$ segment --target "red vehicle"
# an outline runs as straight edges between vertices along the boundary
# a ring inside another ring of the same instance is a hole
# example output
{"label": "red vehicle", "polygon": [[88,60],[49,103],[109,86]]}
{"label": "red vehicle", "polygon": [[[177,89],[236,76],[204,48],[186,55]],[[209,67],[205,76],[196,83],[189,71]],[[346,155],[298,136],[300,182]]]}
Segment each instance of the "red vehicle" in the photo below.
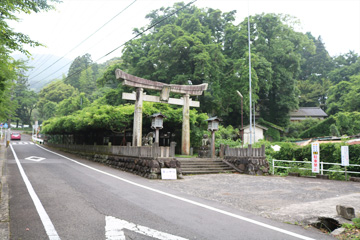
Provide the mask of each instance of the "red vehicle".
{"label": "red vehicle", "polygon": [[11,133],[11,140],[21,140],[21,134],[19,133]]}

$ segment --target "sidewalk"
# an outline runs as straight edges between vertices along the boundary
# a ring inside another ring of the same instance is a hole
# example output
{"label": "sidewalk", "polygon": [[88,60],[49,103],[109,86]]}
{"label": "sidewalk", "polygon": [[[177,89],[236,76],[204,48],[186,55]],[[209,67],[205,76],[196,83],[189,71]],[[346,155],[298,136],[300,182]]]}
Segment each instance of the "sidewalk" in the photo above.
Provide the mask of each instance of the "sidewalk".
{"label": "sidewalk", "polygon": [[0,140],[0,239],[5,240],[11,239],[10,238],[10,232],[9,227],[10,229],[9,208],[9,191],[6,176],[6,158],[7,150],[5,145],[2,140],[1,142]]}

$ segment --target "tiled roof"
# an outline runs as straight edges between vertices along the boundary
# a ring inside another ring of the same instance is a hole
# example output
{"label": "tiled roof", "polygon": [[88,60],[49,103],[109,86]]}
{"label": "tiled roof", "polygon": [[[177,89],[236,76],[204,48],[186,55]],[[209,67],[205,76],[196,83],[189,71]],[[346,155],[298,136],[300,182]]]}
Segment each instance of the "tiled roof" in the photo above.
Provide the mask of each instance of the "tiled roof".
{"label": "tiled roof", "polygon": [[294,111],[290,112],[290,116],[291,118],[302,117],[326,117],[328,116],[321,108],[317,107],[300,107],[299,109]]}

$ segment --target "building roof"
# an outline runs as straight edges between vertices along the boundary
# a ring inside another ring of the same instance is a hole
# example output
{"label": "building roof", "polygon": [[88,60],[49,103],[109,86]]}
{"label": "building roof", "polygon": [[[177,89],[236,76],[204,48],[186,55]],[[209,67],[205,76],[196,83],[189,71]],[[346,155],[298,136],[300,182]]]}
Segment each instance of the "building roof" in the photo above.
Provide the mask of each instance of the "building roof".
{"label": "building roof", "polygon": [[[265,130],[265,131],[269,129],[265,127],[257,124],[255,124],[256,128],[259,128]],[[250,125],[246,125],[248,126],[244,126],[242,129],[250,128]]]}
{"label": "building roof", "polygon": [[307,117],[318,117],[316,118],[323,117],[327,117],[328,115],[319,107],[300,107],[299,109],[294,111],[290,112],[290,117],[293,119]]}

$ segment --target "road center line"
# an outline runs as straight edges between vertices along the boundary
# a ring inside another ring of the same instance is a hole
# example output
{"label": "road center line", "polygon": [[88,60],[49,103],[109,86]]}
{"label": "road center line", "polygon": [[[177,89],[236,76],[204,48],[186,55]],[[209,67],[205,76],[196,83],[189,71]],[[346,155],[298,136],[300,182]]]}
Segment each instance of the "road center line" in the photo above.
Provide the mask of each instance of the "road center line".
{"label": "road center line", "polygon": [[38,145],[36,145],[44,150],[64,158],[73,162],[77,164],[85,167],[108,176],[115,178],[122,181],[147,190],[154,192],[185,202],[207,209],[216,212],[238,219],[260,226],[268,229],[282,233],[288,235],[301,239],[308,240],[314,240],[313,238],[307,237],[287,230],[276,227],[248,218],[219,209],[194,201],[184,198],[171,194],[149,187],[131,181],[117,176],[95,168],[79,162],[70,158],[60,154],[47,149]]}
{"label": "road center line", "polygon": [[41,220],[47,234],[50,240],[60,240],[60,238],[56,231],[54,226],[48,215],[39,198],[35,192],[19,160],[11,144],[10,146],[21,175],[29,193],[34,204],[36,208]]}

